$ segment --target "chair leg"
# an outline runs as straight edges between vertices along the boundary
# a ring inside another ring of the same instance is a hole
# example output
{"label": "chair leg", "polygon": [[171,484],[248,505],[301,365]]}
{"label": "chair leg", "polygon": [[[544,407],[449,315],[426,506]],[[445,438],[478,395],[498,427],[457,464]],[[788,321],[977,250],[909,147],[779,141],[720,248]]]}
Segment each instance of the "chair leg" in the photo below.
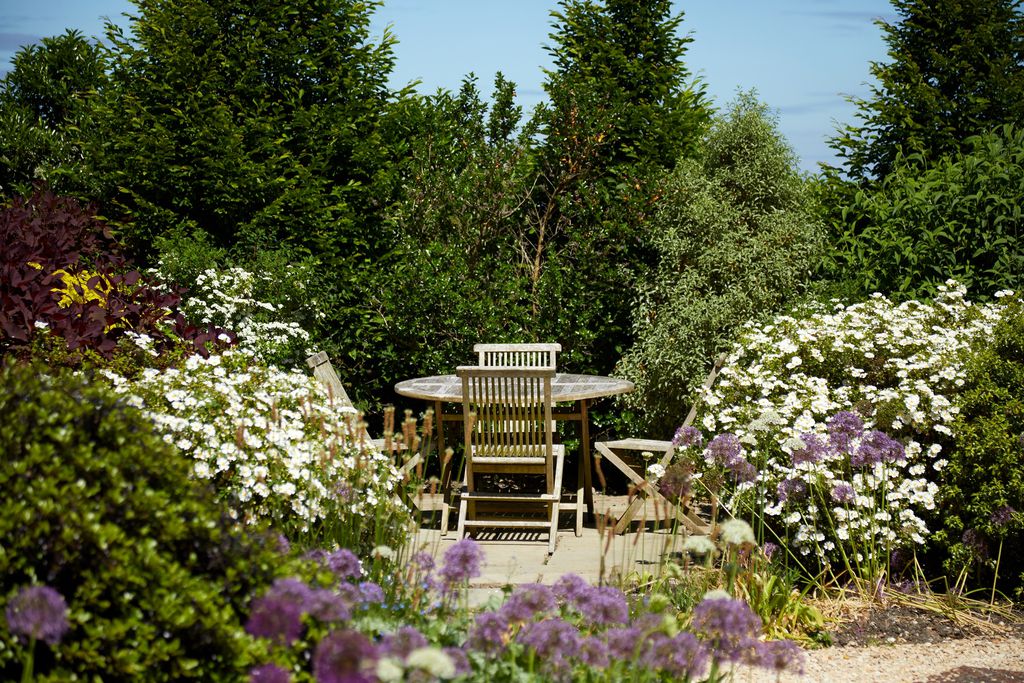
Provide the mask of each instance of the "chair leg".
{"label": "chair leg", "polygon": [[550,525],[549,534],[548,554],[552,555],[555,549],[557,534],[557,528],[560,504],[557,500],[551,503]]}
{"label": "chair leg", "polygon": [[468,502],[466,497],[462,497],[460,501],[457,534],[457,539],[460,540],[464,538],[465,530],[465,524],[467,517]]}
{"label": "chair leg", "polygon": [[450,506],[447,501],[442,501],[441,506],[441,511],[440,534],[443,537],[447,536],[448,532]]}
{"label": "chair leg", "polygon": [[576,499],[576,514],[575,535],[578,537],[582,536],[583,518],[584,508],[585,504],[583,487],[581,482],[577,490]]}

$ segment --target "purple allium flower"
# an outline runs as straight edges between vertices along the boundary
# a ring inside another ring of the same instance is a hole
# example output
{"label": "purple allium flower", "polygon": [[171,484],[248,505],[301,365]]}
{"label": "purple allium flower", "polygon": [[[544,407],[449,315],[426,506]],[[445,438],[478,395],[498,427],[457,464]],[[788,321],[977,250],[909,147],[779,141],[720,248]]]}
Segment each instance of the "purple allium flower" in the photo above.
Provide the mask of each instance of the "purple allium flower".
{"label": "purple allium flower", "polygon": [[737,483],[743,483],[755,481],[758,473],[754,465],[745,459],[741,457],[734,460],[728,468],[732,474]]}
{"label": "purple allium flower", "polygon": [[377,679],[372,670],[378,656],[375,646],[362,634],[353,630],[346,629],[332,632],[322,639],[316,648],[313,658],[313,670],[317,683],[369,683]]}
{"label": "purple allium flower", "polygon": [[340,579],[359,578],[362,576],[363,572],[362,564],[358,557],[350,550],[346,549],[340,549],[330,553],[327,557],[327,565]]}
{"label": "purple allium flower", "polygon": [[856,467],[869,467],[882,462],[895,462],[905,460],[904,446],[881,431],[871,430],[864,435],[859,446],[850,456],[850,465]]}
{"label": "purple allium flower", "polygon": [[579,650],[582,640],[580,633],[576,627],[560,618],[552,618],[537,622],[527,622],[519,632],[516,641],[535,651],[538,657],[557,667],[563,662],[566,656],[575,654]]}
{"label": "purple allium flower", "polygon": [[581,645],[576,655],[577,659],[588,667],[598,669],[606,668],[610,662],[608,646],[603,639],[592,634],[591,636],[583,638]]}
{"label": "purple allium flower", "polygon": [[863,421],[857,413],[848,411],[839,411],[826,422],[830,445],[835,451],[846,452],[852,440],[862,434],[864,427]]}
{"label": "purple allium flower", "polygon": [[738,661],[756,642],[762,628],[761,620],[744,600],[728,598],[707,598],[696,606],[693,612],[693,627],[696,632],[712,645],[711,656],[717,661]]}
{"label": "purple allium flower", "polygon": [[271,598],[279,599],[293,603],[301,608],[303,612],[307,611],[309,605],[312,599],[313,591],[306,583],[296,578],[281,578],[274,581],[266,593],[266,597]]}
{"label": "purple allium flower", "polygon": [[291,678],[290,673],[285,669],[273,663],[269,663],[254,668],[250,670],[249,679],[249,683],[291,683]]}
{"label": "purple allium flower", "polygon": [[770,561],[774,555],[780,548],[780,546],[774,543],[769,541],[764,543],[762,547],[762,552],[767,560]]}
{"label": "purple allium flower", "polygon": [[421,551],[414,554],[411,559],[412,563],[416,565],[419,571],[426,573],[433,571],[436,565],[434,557],[428,552],[424,551]]}
{"label": "purple allium flower", "polygon": [[804,673],[805,652],[795,642],[788,640],[759,642],[755,643],[751,664],[778,672],[789,671],[800,675]]}
{"label": "purple allium flower", "polygon": [[413,650],[429,646],[427,638],[412,626],[402,626],[396,631],[383,637],[380,644],[380,651],[382,655],[405,659]]}
{"label": "purple allium flower", "polygon": [[559,600],[564,603],[574,603],[584,593],[590,590],[590,584],[584,579],[576,574],[571,573],[562,575],[552,586],[552,591]]}
{"label": "purple allium flower", "polygon": [[800,436],[800,440],[804,443],[804,447],[794,451],[792,455],[792,461],[794,465],[805,463],[815,463],[820,462],[827,452],[827,445],[820,436],[812,433],[805,433]]}
{"label": "purple allium flower", "polygon": [[499,612],[484,612],[477,615],[475,619],[474,626],[467,640],[467,644],[471,649],[491,654],[499,653],[505,649],[509,632],[509,622],[505,615]]}
{"label": "purple allium flower", "polygon": [[454,647],[445,647],[442,651],[451,659],[455,667],[455,671],[456,677],[469,675],[473,670],[466,653],[462,648]]}
{"label": "purple allium flower", "polygon": [[576,606],[584,617],[592,623],[601,625],[624,624],[628,621],[629,612],[626,598],[620,590],[610,586],[591,587],[576,600]]}
{"label": "purple allium flower", "polygon": [[278,596],[273,596],[268,594],[253,601],[249,617],[244,630],[256,637],[265,638],[279,644],[289,645],[299,638],[302,631],[301,617],[304,612],[303,607],[288,599]]}
{"label": "purple allium flower", "polygon": [[669,466],[664,475],[658,480],[658,491],[669,500],[675,502],[690,495],[692,484],[693,465],[682,460]]}
{"label": "purple allium flower", "polygon": [[705,455],[706,460],[710,463],[729,467],[741,457],[742,451],[742,446],[739,440],[734,434],[728,433],[722,433],[713,438],[706,448]]}
{"label": "purple allium flower", "polygon": [[385,595],[383,590],[377,583],[366,581],[358,584],[358,588],[359,602],[364,606],[383,603],[385,599]]}
{"label": "purple allium flower", "polygon": [[22,588],[8,603],[5,614],[9,630],[13,634],[28,639],[41,640],[54,647],[69,630],[68,609],[63,596],[53,588],[43,585],[35,585]]}
{"label": "purple allium flower", "polygon": [[446,587],[451,588],[472,578],[479,576],[481,572],[481,565],[483,554],[478,544],[470,538],[466,538],[457,542],[444,552],[444,565],[439,572],[440,576]]}
{"label": "purple allium flower", "polygon": [[644,641],[641,662],[651,670],[667,672],[673,679],[692,680],[703,678],[706,672],[708,657],[707,646],[701,642],[691,633],[681,633],[674,637],[670,637],[660,632],[655,632]]}
{"label": "purple allium flower", "polygon": [[345,502],[352,502],[355,493],[351,486],[346,482],[342,481],[342,482],[337,483],[334,490],[335,496],[338,500]]}
{"label": "purple allium flower", "polygon": [[997,527],[1004,527],[1012,521],[1016,511],[1014,508],[1008,505],[1004,505],[994,511],[991,516],[991,523]]}
{"label": "purple allium flower", "polygon": [[303,559],[316,563],[325,564],[330,553],[322,549],[317,548],[306,551],[302,556]]}
{"label": "purple allium flower", "polygon": [[644,634],[642,629],[633,625],[625,628],[611,628],[606,631],[605,636],[609,656],[617,660],[631,660],[635,658],[639,648],[644,641]]}
{"label": "purple allium flower", "polygon": [[779,483],[777,487],[777,495],[780,502],[786,502],[792,499],[794,501],[802,499],[807,491],[807,484],[801,479],[795,477],[790,479],[786,479]]}
{"label": "purple allium flower", "polygon": [[351,603],[340,594],[329,589],[313,589],[308,605],[308,612],[321,622],[336,622],[351,619]]}
{"label": "purple allium flower", "polygon": [[988,545],[983,535],[976,529],[970,528],[965,530],[962,536],[962,542],[973,550],[980,559],[984,559],[989,556],[988,549]]}
{"label": "purple allium flower", "polygon": [[855,498],[855,492],[852,484],[845,482],[837,482],[833,487],[831,491],[831,496],[833,500],[841,504],[847,504],[853,502]]}
{"label": "purple allium flower", "polygon": [[672,442],[675,447],[680,447],[684,448],[693,447],[699,448],[703,442],[703,436],[700,430],[691,425],[689,426],[682,426],[678,428],[673,437]]}
{"label": "purple allium flower", "polygon": [[279,553],[284,554],[289,553],[291,549],[291,545],[289,540],[284,534],[278,533],[275,540],[276,546]]}
{"label": "purple allium flower", "polygon": [[555,609],[557,605],[555,595],[552,589],[542,584],[522,584],[516,588],[502,607],[500,611],[510,622],[527,621],[538,615],[543,615]]}
{"label": "purple allium flower", "polygon": [[893,575],[899,575],[903,573],[914,558],[913,553],[905,548],[894,548],[891,553],[889,562],[890,570]]}

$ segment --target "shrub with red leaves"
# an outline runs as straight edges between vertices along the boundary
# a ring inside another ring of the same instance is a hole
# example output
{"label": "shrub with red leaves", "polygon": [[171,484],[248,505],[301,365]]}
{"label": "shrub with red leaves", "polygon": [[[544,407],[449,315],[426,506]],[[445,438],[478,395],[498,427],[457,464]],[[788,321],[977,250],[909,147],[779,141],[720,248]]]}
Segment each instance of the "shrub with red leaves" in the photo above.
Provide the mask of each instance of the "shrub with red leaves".
{"label": "shrub with red leaves", "polygon": [[70,350],[89,349],[109,359],[126,330],[151,336],[160,350],[184,342],[196,352],[207,356],[211,346],[224,345],[222,334],[234,344],[234,335],[222,329],[190,325],[177,310],[180,295],[150,286],[124,257],[108,226],[97,216],[93,207],[85,207],[75,200],[42,190],[27,198],[16,198],[0,212],[0,355],[29,344],[38,323],[45,323],[51,333],[62,337]]}

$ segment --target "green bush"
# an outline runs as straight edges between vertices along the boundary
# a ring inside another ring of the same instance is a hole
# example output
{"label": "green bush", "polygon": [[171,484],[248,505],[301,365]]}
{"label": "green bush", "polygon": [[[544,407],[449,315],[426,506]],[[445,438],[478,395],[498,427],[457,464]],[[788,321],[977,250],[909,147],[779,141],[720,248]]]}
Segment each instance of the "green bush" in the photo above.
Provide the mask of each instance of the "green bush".
{"label": "green bush", "polygon": [[764,106],[748,93],[737,100],[728,115],[718,118],[704,141],[698,160],[681,162],[667,180],[656,213],[651,221],[650,235],[659,253],[659,264],[651,280],[642,289],[634,314],[635,344],[618,365],[617,373],[635,382],[637,390],[623,400],[628,407],[642,412],[651,429],[666,435],[683,420],[690,391],[699,386],[717,354],[730,347],[741,324],[777,310],[803,291],[822,243],[822,229],[810,213],[806,183],[796,169],[796,161]]}
{"label": "green bush", "polygon": [[1002,288],[1019,289],[1021,272],[1024,268],[1024,242],[1020,237],[1024,217],[1021,207],[1021,189],[1024,185],[1024,129],[1007,126],[987,134],[967,139],[963,150],[929,163],[919,156],[898,157],[893,170],[875,188],[863,189],[826,184],[826,201],[843,206],[841,219],[836,219],[835,247],[825,264],[834,279],[850,282],[850,288],[863,294],[879,290],[904,299],[928,297],[948,278],[956,278],[978,296],[989,296]]}
{"label": "green bush", "polygon": [[[44,658],[36,654],[40,680],[238,680],[259,651],[242,629],[250,598],[263,590],[282,563],[275,538],[263,531],[240,533],[207,493],[191,480],[188,462],[155,434],[149,421],[119,398],[83,376],[64,372],[50,377],[38,366],[17,366],[0,371],[0,448],[6,460],[0,472],[0,597],[5,604],[24,584],[44,583],[58,590],[69,604],[71,629],[62,643]],[[11,681],[20,669],[20,648],[5,627],[0,630],[0,678]]]}
{"label": "green bush", "polygon": [[[1021,514],[1024,509],[1024,307],[1015,302],[1009,307],[990,340],[968,364],[966,388],[960,399],[961,412],[954,427],[956,445],[941,482],[942,528],[936,535],[936,541],[948,549],[946,569],[955,574],[970,567],[978,570],[976,577],[991,587],[996,560],[1001,555],[998,573],[1001,588],[1006,592],[1024,593],[1024,526]],[[1006,514],[1007,505],[1017,513]]]}

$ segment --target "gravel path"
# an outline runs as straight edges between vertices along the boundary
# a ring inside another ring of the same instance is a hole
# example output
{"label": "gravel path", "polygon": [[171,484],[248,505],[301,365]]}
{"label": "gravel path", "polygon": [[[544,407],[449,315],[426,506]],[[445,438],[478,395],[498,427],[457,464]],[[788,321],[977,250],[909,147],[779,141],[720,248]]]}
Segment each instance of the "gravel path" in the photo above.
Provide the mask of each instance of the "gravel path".
{"label": "gravel path", "polygon": [[787,674],[777,678],[775,674],[766,671],[743,668],[736,670],[735,683],[798,683],[878,683],[1024,683],[1024,638],[1015,635],[967,638],[931,643],[860,647],[833,647],[809,652],[804,677]]}

